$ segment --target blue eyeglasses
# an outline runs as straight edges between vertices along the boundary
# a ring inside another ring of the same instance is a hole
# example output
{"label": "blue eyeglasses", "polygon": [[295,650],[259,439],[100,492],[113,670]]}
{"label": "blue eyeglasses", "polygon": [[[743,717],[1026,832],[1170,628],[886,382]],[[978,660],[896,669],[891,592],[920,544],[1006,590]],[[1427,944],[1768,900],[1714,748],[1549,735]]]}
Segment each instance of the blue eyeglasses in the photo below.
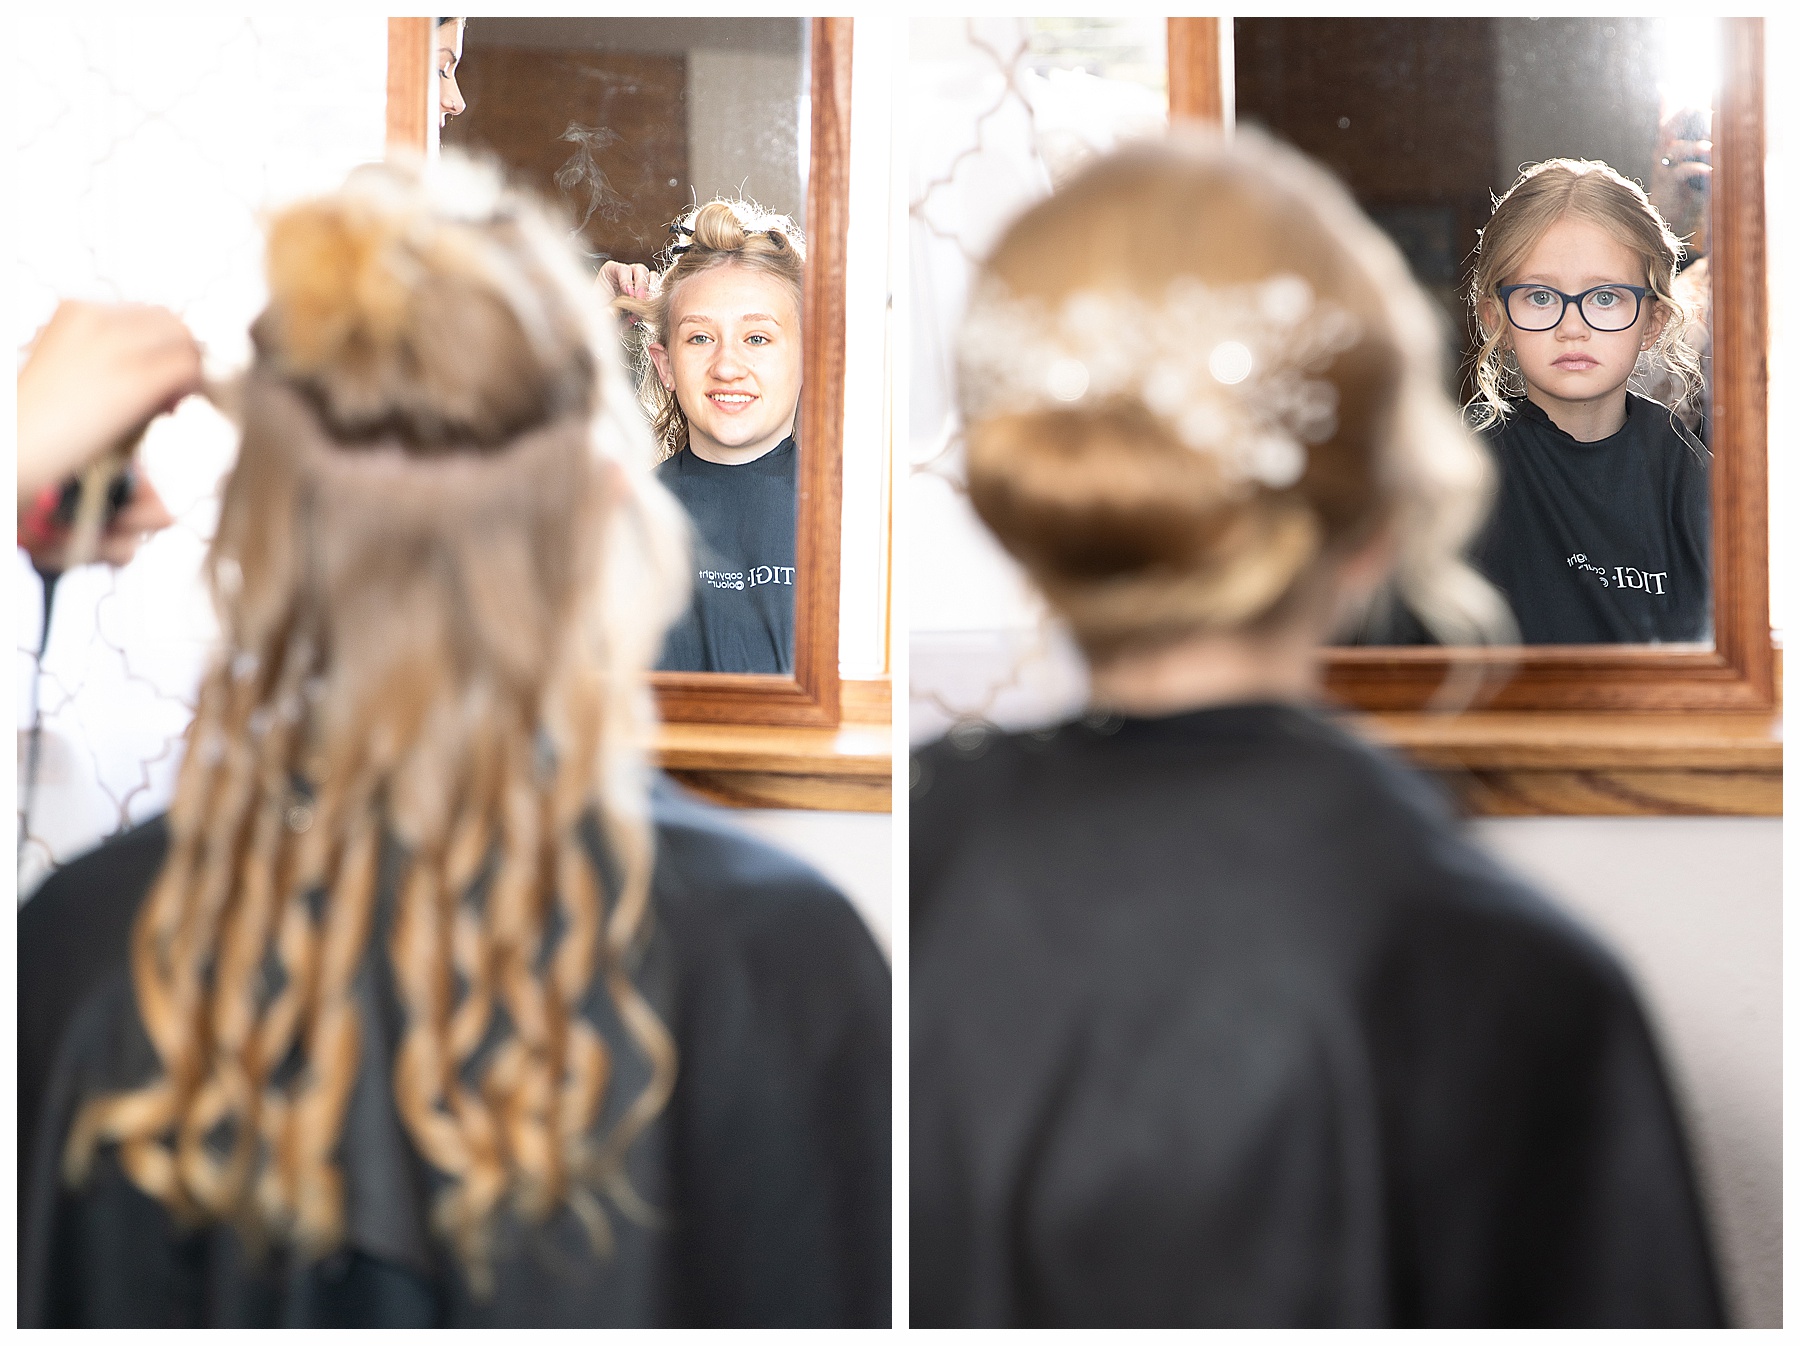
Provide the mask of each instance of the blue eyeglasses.
{"label": "blue eyeglasses", "polygon": [[1499,287],[1497,293],[1513,326],[1519,330],[1533,332],[1552,330],[1559,325],[1569,304],[1575,304],[1583,320],[1592,330],[1609,332],[1627,330],[1637,321],[1643,299],[1650,292],[1644,287],[1615,284],[1596,286],[1577,294],[1568,294],[1542,284],[1521,284]]}

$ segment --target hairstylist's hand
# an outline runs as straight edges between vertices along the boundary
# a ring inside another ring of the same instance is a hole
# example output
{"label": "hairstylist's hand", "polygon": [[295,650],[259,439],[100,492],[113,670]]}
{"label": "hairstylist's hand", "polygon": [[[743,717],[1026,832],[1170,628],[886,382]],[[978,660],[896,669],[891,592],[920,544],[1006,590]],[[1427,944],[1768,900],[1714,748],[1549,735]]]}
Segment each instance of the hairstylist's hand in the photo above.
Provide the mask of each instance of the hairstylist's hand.
{"label": "hairstylist's hand", "polygon": [[[40,333],[17,379],[18,411],[17,489],[22,510],[41,492],[74,474],[157,414],[201,387],[201,349],[180,319],[164,308],[142,305],[109,305],[64,300]],[[120,518],[134,512],[129,505]]]}
{"label": "hairstylist's hand", "polygon": [[1662,123],[1648,190],[1649,197],[1676,235],[1688,243],[1690,258],[1706,255],[1709,244],[1707,233],[1711,187],[1713,142],[1697,136],[1703,129],[1692,114],[1684,111],[1668,118]]}
{"label": "hairstylist's hand", "polygon": [[140,471],[135,478],[135,488],[129,501],[111,521],[99,541],[96,559],[108,565],[123,567],[133,559],[139,546],[151,535],[173,524],[175,519],[147,477]]}
{"label": "hairstylist's hand", "polygon": [[601,266],[597,279],[597,285],[608,300],[622,296],[637,299],[649,299],[653,293],[653,278],[649,268],[641,264],[626,264],[609,260]]}

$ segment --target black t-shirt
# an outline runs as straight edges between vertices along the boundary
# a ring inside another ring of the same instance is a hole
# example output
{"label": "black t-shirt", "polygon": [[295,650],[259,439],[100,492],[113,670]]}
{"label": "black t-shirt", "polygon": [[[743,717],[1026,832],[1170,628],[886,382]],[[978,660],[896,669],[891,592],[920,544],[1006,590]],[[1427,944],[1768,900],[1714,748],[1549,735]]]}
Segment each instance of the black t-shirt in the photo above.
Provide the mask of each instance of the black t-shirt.
{"label": "black t-shirt", "polygon": [[1471,556],[1477,568],[1506,594],[1526,644],[1707,641],[1711,639],[1709,452],[1663,405],[1628,393],[1626,423],[1615,435],[1586,444],[1561,431],[1537,405],[1522,398],[1504,423],[1485,432],[1501,472],[1497,506]]}
{"label": "black t-shirt", "polygon": [[687,447],[658,466],[658,477],[680,500],[694,524],[696,573],[693,604],[669,632],[658,667],[662,670],[752,673],[791,673],[793,668],[797,449],[792,437],[748,464],[722,465],[700,458]]}
{"label": "black t-shirt", "polygon": [[1642,1011],[1619,966],[1581,930],[1463,840],[1433,786],[1313,712],[1287,706],[1244,704],[1156,720],[1092,720],[1034,734],[960,734],[917,755],[911,806],[911,1320],[914,1325],[1718,1325],[1722,1307],[1683,1134]]}
{"label": "black t-shirt", "polygon": [[[500,1222],[493,1298],[474,1299],[455,1259],[430,1230],[435,1176],[415,1152],[393,1106],[391,1062],[403,1023],[384,952],[395,873],[387,856],[377,927],[355,989],[364,1042],[339,1154],[346,1185],[347,1239],[335,1254],[308,1265],[281,1254],[257,1264],[228,1227],[185,1230],[122,1174],[113,1151],[102,1148],[89,1184],[73,1191],[60,1182],[61,1147],[84,1098],[151,1079],[157,1063],[137,1014],[127,967],[131,923],[167,852],[167,827],[157,818],[55,873],[19,912],[20,1325],[563,1325],[887,1325],[890,1319],[891,1006],[889,970],[858,915],[814,870],[742,834],[662,781],[652,799],[657,848],[650,937],[632,979],[675,1038],[679,1067],[673,1098],[627,1153],[630,1182],[661,1218],[648,1224],[608,1205],[615,1249],[599,1260],[567,1209],[543,1227]],[[612,1049],[608,1124],[641,1089],[648,1069],[598,985],[582,1009]]]}

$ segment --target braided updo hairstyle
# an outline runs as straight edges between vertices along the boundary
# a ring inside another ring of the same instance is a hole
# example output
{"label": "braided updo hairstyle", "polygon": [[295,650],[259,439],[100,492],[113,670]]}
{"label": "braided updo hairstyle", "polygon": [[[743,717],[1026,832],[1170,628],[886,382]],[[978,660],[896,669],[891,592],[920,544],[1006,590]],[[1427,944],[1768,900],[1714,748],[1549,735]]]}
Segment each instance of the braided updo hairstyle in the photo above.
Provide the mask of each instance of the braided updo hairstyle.
{"label": "braided updo hairstyle", "polygon": [[1154,304],[1182,277],[1225,288],[1296,275],[1324,302],[1353,316],[1360,334],[1320,375],[1335,391],[1335,432],[1308,452],[1305,468],[1291,484],[1242,490],[1228,479],[1217,456],[1190,448],[1135,397],[968,417],[975,390],[964,388],[968,491],[975,511],[1028,572],[1094,665],[1199,635],[1249,630],[1278,621],[1346,556],[1391,523],[1397,536],[1397,587],[1439,638],[1458,644],[1509,630],[1504,602],[1458,555],[1484,513],[1492,487],[1492,465],[1440,389],[1441,327],[1398,252],[1327,173],[1265,136],[1241,130],[1232,143],[1195,132],[1136,144],[1099,159],[1013,223],[985,263],[985,277],[1012,294],[1054,307],[1078,291],[1126,291]]}
{"label": "braided updo hairstyle", "polygon": [[773,213],[749,200],[718,198],[687,212],[670,227],[675,240],[665,254],[664,266],[649,299],[616,298],[613,307],[641,318],[636,353],[639,391],[657,440],[659,460],[672,457],[688,445],[688,420],[673,389],[663,385],[651,360],[648,346],[663,342],[669,330],[672,299],[683,281],[720,266],[740,266],[775,277],[792,291],[796,312],[804,313],[805,242],[801,232],[789,216]]}
{"label": "braided updo hairstyle", "polygon": [[[160,1068],[144,1086],[88,1101],[65,1144],[65,1177],[82,1183],[100,1146],[114,1146],[125,1175],[185,1221],[230,1221],[257,1247],[281,1242],[318,1257],[344,1238],[347,1195],[337,1156],[363,1042],[354,984],[367,957],[387,957],[405,1020],[390,1082],[409,1139],[444,1180],[433,1217],[480,1295],[491,1283],[492,1230],[504,1203],[529,1220],[571,1209],[601,1250],[611,1238],[599,1191],[630,1208],[622,1155],[668,1100],[676,1068],[672,1039],[627,975],[648,904],[653,841],[639,753],[651,716],[642,678],[680,601],[685,562],[678,507],[646,473],[650,445],[607,333],[559,231],[488,172],[446,156],[426,180],[388,168],[360,169],[340,193],[280,213],[268,234],[269,304],[252,329],[256,360],[244,383],[242,442],[206,565],[224,641],[204,678],[169,818],[170,851],[135,924],[130,961],[137,1008]],[[596,997],[608,999],[649,1082],[607,1108],[618,1062],[592,1021]],[[603,880],[583,836],[594,823],[613,862]],[[392,895],[391,927],[376,916],[382,891]]]}

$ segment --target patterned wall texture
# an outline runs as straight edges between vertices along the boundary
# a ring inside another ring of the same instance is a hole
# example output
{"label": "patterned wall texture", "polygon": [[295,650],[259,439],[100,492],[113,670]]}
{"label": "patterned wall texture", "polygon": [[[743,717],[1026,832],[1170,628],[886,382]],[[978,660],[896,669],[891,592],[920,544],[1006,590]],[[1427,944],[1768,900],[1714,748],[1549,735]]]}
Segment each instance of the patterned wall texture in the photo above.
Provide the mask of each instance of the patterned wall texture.
{"label": "patterned wall texture", "polygon": [[[382,157],[387,38],[382,18],[313,17],[299,9],[257,19],[118,12],[111,16],[40,6],[9,18],[16,165],[13,180],[15,251],[11,341],[21,353],[62,297],[159,303],[180,313],[207,349],[209,364],[226,371],[248,358],[246,328],[262,301],[260,214],[270,207],[336,185],[355,164]],[[21,552],[13,576],[21,806],[34,704],[42,715],[36,777],[19,852],[19,893],[27,896],[49,869],[166,806],[214,620],[197,572],[216,514],[216,492],[236,448],[230,426],[196,398],[152,427],[142,450],[144,468],[178,520],[121,571],[95,565],[69,574],[59,584],[40,670],[41,586]]]}
{"label": "patterned wall texture", "polygon": [[956,723],[987,721],[1011,727],[1058,716],[1081,704],[1084,684],[1079,663],[1066,639],[1045,619],[1041,602],[977,521],[965,500],[950,351],[974,267],[1010,220],[1088,157],[1130,136],[1161,131],[1167,123],[1165,26],[1162,20],[918,20],[912,24],[909,77],[914,89],[910,202],[910,275],[911,297],[909,552],[911,736],[916,743],[939,736]]}

